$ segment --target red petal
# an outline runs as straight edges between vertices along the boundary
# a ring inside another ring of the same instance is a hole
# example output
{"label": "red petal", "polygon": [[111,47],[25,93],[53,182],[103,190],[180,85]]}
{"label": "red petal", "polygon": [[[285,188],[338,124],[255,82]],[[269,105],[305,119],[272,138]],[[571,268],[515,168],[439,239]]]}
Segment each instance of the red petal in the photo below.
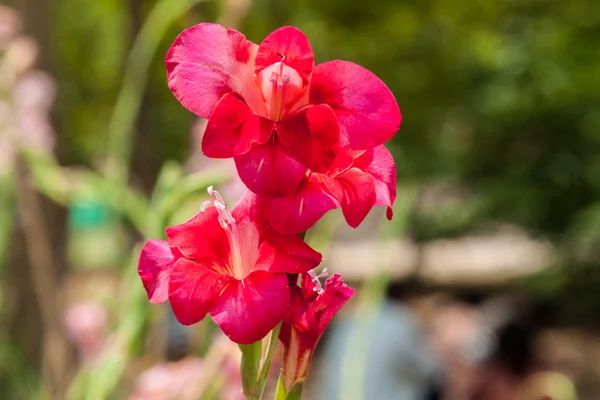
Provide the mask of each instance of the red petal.
{"label": "red petal", "polygon": [[354,289],[351,288],[344,284],[343,280],[340,274],[335,274],[330,277],[326,281],[323,293],[319,295],[315,301],[311,303],[311,307],[318,322],[318,329],[321,335],[322,334],[335,315],[354,294]]}
{"label": "red petal", "polygon": [[286,235],[279,234],[273,228],[267,228],[262,232],[261,237],[262,242],[259,252],[259,258],[256,263],[255,270],[263,269],[273,273],[293,273],[297,274],[306,272],[313,269],[321,263],[322,255],[318,252],[314,250],[296,234]]}
{"label": "red petal", "polygon": [[226,94],[218,103],[210,115],[202,141],[202,150],[206,156],[214,158],[228,158],[245,153],[250,150],[251,146],[264,143],[269,137],[273,130],[274,122],[257,115],[234,94]]}
{"label": "red petal", "polygon": [[293,68],[298,72],[305,82],[308,82],[311,73],[314,65],[314,55],[309,41],[302,31],[295,27],[287,26],[278,29],[268,35],[260,44],[256,55],[255,68],[255,74],[259,74],[263,69],[278,62],[281,62]]}
{"label": "red petal", "polygon": [[177,250],[172,251],[169,245],[166,241],[158,240],[151,240],[143,247],[138,264],[138,272],[149,297],[150,302],[156,304],[166,301],[168,297],[168,288],[171,271],[177,259],[181,256]]}
{"label": "red petal", "polygon": [[290,119],[285,120],[280,122],[276,125],[276,129],[283,144],[293,156],[305,166],[315,172],[325,172],[331,165],[335,159],[339,146],[339,127],[337,119],[334,112],[328,105],[324,104],[312,107]]}
{"label": "red petal", "polygon": [[170,245],[178,248],[185,257],[200,262],[205,262],[213,266],[215,270],[224,273],[228,273],[227,265],[230,257],[230,247],[225,233],[218,221],[218,213],[215,207],[211,207],[202,212],[202,211],[186,223],[166,228],[166,232]]}
{"label": "red petal", "polygon": [[165,61],[169,87],[179,101],[189,110],[204,118],[208,118],[212,110],[224,94],[231,92],[238,92],[250,107],[259,114],[265,115],[264,101],[260,92],[254,81],[254,74],[252,63],[257,47],[254,43],[246,40],[244,35],[234,30],[228,30],[218,24],[201,23],[183,31],[176,39],[166,55]]}
{"label": "red petal", "polygon": [[283,274],[275,274],[264,271],[255,271],[242,280],[232,279],[218,297],[210,312],[215,322],[232,341],[241,344],[249,344],[260,340],[282,320],[288,308],[290,295],[287,276]]}
{"label": "red petal", "polygon": [[256,194],[274,197],[287,195],[294,192],[298,184],[305,175],[307,168],[294,159],[282,145],[276,135],[273,135],[269,141],[262,145],[253,147],[248,153],[234,157],[240,178],[249,189]]}
{"label": "red petal", "polygon": [[376,196],[375,205],[383,205],[387,206],[387,218],[391,219],[393,215],[392,206],[396,197],[396,167],[392,155],[382,144],[366,152],[355,160],[354,166],[373,176],[375,180],[376,189]]}
{"label": "red petal", "polygon": [[287,197],[273,198],[261,197],[263,211],[270,224],[279,232],[285,234],[290,234],[304,232],[314,225],[327,211],[339,207],[339,205],[325,190],[324,184],[317,178],[310,178],[312,179],[302,181],[295,193]]}
{"label": "red petal", "polygon": [[363,172],[356,168],[351,168],[330,181],[329,188],[340,203],[342,207],[342,211],[347,223],[355,229],[362,222],[374,205],[376,197],[375,190],[375,179],[369,174]]}
{"label": "red petal", "polygon": [[211,308],[224,286],[229,281],[234,280],[231,277],[217,273],[205,267],[187,259],[181,258],[176,263],[172,270],[169,286],[169,299],[174,313],[178,321],[184,325],[190,325],[198,322],[204,318]]}
{"label": "red petal", "polygon": [[344,145],[347,143],[351,149],[367,149],[379,145],[392,138],[399,128],[401,121],[401,114],[397,103],[393,95],[387,86],[371,72],[364,68],[351,62],[336,60],[316,66],[311,80],[310,97],[310,102],[314,104],[324,103],[332,107],[335,112],[339,122],[341,139]]}

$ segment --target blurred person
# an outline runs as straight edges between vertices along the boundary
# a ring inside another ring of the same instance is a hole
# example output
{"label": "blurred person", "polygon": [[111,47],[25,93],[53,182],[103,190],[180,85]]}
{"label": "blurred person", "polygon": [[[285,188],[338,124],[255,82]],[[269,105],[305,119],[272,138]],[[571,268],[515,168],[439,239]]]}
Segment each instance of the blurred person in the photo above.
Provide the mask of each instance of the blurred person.
{"label": "blurred person", "polygon": [[464,399],[472,389],[474,382],[474,374],[480,361],[487,356],[488,348],[486,340],[486,333],[482,326],[477,306],[481,300],[480,296],[474,293],[464,293],[456,298],[445,298],[435,308],[429,321],[429,330],[432,349],[441,363],[426,399],[430,400],[451,399]]}
{"label": "blurred person", "polygon": [[323,359],[324,379],[322,399],[330,400],[343,399],[420,400],[424,399],[437,368],[437,362],[428,345],[423,327],[410,302],[412,288],[410,284],[391,284],[388,289],[386,298],[377,315],[368,315],[358,320],[348,319],[338,321],[331,330],[331,337]]}
{"label": "blurred person", "polygon": [[569,378],[557,372],[549,370],[541,360],[539,355],[535,351],[535,344],[543,324],[539,308],[530,308],[515,304],[513,315],[497,328],[493,334],[492,351],[476,371],[472,393],[467,400],[573,400],[577,398],[574,387]]}

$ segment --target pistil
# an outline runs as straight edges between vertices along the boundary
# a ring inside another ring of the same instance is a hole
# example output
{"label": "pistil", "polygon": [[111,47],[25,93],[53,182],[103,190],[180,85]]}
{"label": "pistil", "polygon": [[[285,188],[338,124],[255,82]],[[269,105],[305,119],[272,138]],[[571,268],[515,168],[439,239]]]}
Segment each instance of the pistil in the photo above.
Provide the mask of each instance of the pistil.
{"label": "pistil", "polygon": [[290,81],[290,77],[288,75],[284,75],[283,70],[284,64],[280,63],[279,73],[272,72],[270,79],[272,85],[271,90],[272,91],[271,96],[272,104],[271,113],[270,117],[275,121],[279,121],[283,116],[283,101],[285,86]]}

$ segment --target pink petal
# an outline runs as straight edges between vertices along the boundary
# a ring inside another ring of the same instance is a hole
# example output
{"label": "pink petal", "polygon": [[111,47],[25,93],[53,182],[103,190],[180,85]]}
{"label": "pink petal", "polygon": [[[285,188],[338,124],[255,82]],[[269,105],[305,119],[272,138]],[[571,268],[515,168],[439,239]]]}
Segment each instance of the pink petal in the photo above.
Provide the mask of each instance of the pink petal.
{"label": "pink petal", "polygon": [[325,186],[319,178],[313,177],[308,180],[302,181],[295,193],[286,197],[273,198],[261,197],[262,208],[265,215],[270,224],[279,232],[283,234],[290,234],[304,232],[314,225],[327,211],[339,207],[339,203],[325,191]]}
{"label": "pink petal", "polygon": [[232,341],[241,344],[249,344],[260,340],[282,320],[288,308],[290,295],[287,276],[283,274],[275,274],[265,271],[255,271],[242,280],[232,279],[223,290],[212,307],[210,313],[215,322]]}
{"label": "pink petal", "polygon": [[138,272],[151,303],[156,304],[166,301],[168,297],[168,286],[172,268],[177,260],[182,255],[175,249],[172,250],[166,241],[158,240],[151,240],[143,247],[138,264]]}
{"label": "pink petal", "polygon": [[265,144],[253,147],[250,151],[242,155],[234,157],[239,176],[242,181],[250,190],[256,194],[274,197],[287,195],[294,192],[298,184],[305,175],[307,168],[294,159],[282,145],[275,134]]}
{"label": "pink petal", "polygon": [[366,152],[355,160],[354,166],[373,176],[375,180],[376,189],[376,196],[375,205],[383,205],[387,206],[387,218],[391,220],[393,213],[392,206],[396,197],[396,167],[392,155],[382,144]]}
{"label": "pink petal", "polygon": [[269,227],[262,232],[261,237],[262,242],[259,252],[259,257],[254,268],[256,270],[262,269],[274,273],[292,273],[297,274],[306,272],[313,269],[321,263],[322,255],[318,252],[314,250],[296,234],[286,235],[279,234],[273,229]]}
{"label": "pink petal", "polygon": [[230,256],[230,247],[225,233],[218,221],[218,213],[215,207],[211,207],[199,213],[186,223],[166,228],[166,232],[170,245],[178,248],[181,253],[187,258],[199,262],[207,262],[217,270],[223,273],[227,273],[228,264]]}
{"label": "pink petal", "polygon": [[262,70],[271,65],[280,62],[293,68],[297,71],[305,82],[308,82],[311,73],[314,65],[314,55],[309,41],[302,31],[297,28],[291,26],[287,26],[278,29],[268,35],[260,44],[256,55],[255,68],[255,73],[258,75]]}
{"label": "pink petal", "polygon": [[261,144],[267,141],[273,130],[274,122],[256,114],[234,94],[226,94],[220,100],[210,115],[202,141],[202,151],[206,156],[214,158],[228,158],[248,152],[252,145]]}
{"label": "pink petal", "polygon": [[341,204],[343,214],[347,222],[351,227],[356,228],[364,219],[374,205],[376,197],[375,190],[375,179],[369,174],[363,172],[356,168],[352,168],[337,176],[328,187]]}
{"label": "pink petal", "polygon": [[172,270],[169,285],[169,299],[174,313],[178,321],[184,325],[190,325],[201,321],[209,311],[225,285],[234,279],[229,276],[220,274],[212,270],[187,259],[181,257],[175,264]]}
{"label": "pink petal", "polygon": [[265,113],[264,101],[260,92],[254,81],[254,72],[252,66],[252,62],[258,46],[245,39],[244,35],[234,30],[225,28],[217,24],[201,23],[185,30],[178,36],[167,53],[165,60],[169,87],[177,99],[190,111],[204,118],[208,118],[213,109],[222,96],[231,92],[238,92],[250,107],[260,115]]}
{"label": "pink petal", "polygon": [[397,103],[392,93],[386,85],[372,73],[363,67],[347,61],[336,60],[317,65],[312,76],[310,92],[310,102],[314,104],[327,104],[333,108],[339,121],[342,145],[348,144],[351,149],[367,149],[379,145],[392,138],[399,128],[401,121],[401,114]]}
{"label": "pink petal", "polygon": [[311,303],[311,307],[318,322],[318,329],[321,335],[322,334],[335,315],[336,315],[343,306],[354,294],[354,290],[345,284],[340,274],[335,274],[330,277],[326,281],[323,293],[319,295],[315,301]]}
{"label": "pink petal", "polygon": [[339,127],[337,119],[333,111],[328,105],[324,104],[312,107],[290,119],[285,120],[280,122],[276,125],[276,129],[283,144],[293,156],[305,166],[315,172],[325,172],[331,165],[335,159],[339,146]]}

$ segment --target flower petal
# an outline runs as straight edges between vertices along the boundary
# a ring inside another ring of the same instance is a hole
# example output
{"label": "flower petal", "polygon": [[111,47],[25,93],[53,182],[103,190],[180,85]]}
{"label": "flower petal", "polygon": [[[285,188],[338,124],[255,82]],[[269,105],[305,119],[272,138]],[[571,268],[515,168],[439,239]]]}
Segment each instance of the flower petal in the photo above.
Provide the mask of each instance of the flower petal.
{"label": "flower petal", "polygon": [[343,214],[347,222],[351,227],[356,228],[364,219],[374,205],[376,200],[375,185],[375,179],[370,175],[356,168],[351,168],[329,181],[328,187],[341,204]]}
{"label": "flower petal", "polygon": [[292,273],[296,274],[303,273],[313,269],[321,263],[322,255],[318,252],[314,250],[299,236],[295,234],[284,235],[277,233],[274,229],[269,227],[261,232],[261,239],[262,241],[259,252],[259,256],[254,268],[256,270],[266,270],[273,273]]}
{"label": "flower petal", "polygon": [[302,31],[295,27],[289,26],[285,26],[274,31],[267,36],[261,43],[256,54],[255,69],[255,74],[259,74],[262,70],[271,65],[280,62],[293,68],[300,74],[305,83],[308,81],[314,65],[314,55],[309,40]]}
{"label": "flower petal", "polygon": [[176,261],[181,255],[176,249],[172,249],[166,241],[158,240],[152,240],[146,243],[141,253],[138,265],[138,272],[148,295],[150,303],[156,304],[164,302],[168,299],[168,288],[171,271]]}
{"label": "flower petal", "polygon": [[274,197],[287,195],[294,192],[298,184],[304,176],[307,168],[294,159],[283,146],[277,136],[273,135],[265,144],[253,147],[250,151],[242,155],[234,157],[239,176],[242,181],[250,190],[256,194]]}
{"label": "flower petal", "polygon": [[190,325],[198,322],[204,318],[209,311],[225,285],[234,279],[228,276],[217,273],[206,267],[181,257],[175,264],[172,270],[169,285],[169,299],[174,313],[178,321],[184,325]]}
{"label": "flower petal", "polygon": [[228,273],[227,267],[230,254],[230,247],[225,233],[218,221],[218,213],[216,207],[211,207],[199,213],[186,223],[166,228],[166,232],[170,245],[178,248],[181,253],[187,258],[199,262],[204,262],[211,265],[213,269],[222,273]]}
{"label": "flower petal", "polygon": [[202,141],[202,150],[205,155],[212,158],[228,158],[245,153],[250,150],[251,146],[264,143],[272,133],[274,124],[273,122],[256,114],[234,94],[226,94],[220,100],[210,115]]}
{"label": "flower petal", "polygon": [[257,49],[257,45],[247,40],[243,34],[231,29],[226,29],[220,25],[208,23],[201,23],[185,30],[178,36],[167,53],[165,60],[169,87],[177,99],[190,111],[204,118],[208,118],[214,107],[224,94],[232,92],[238,92],[253,110],[262,116],[265,112],[264,101],[260,92],[254,81],[254,72],[251,65]]}
{"label": "flower petal", "polygon": [[380,145],[364,153],[355,160],[354,166],[373,176],[375,180],[376,189],[376,196],[375,205],[383,205],[387,206],[386,216],[391,221],[393,214],[392,206],[396,197],[396,166],[392,156],[385,146]]}
{"label": "flower petal", "polygon": [[267,219],[274,229],[283,234],[290,234],[304,232],[314,225],[327,211],[339,207],[339,203],[325,191],[325,186],[321,180],[314,174],[311,178],[302,181],[298,187],[297,191],[291,195],[285,197],[273,198],[261,197],[262,209]]}
{"label": "flower petal", "polygon": [[305,166],[315,172],[325,172],[331,165],[336,157],[339,146],[339,125],[334,112],[328,105],[323,104],[309,108],[292,118],[280,122],[275,126],[283,144],[293,156]]}
{"label": "flower petal", "polygon": [[287,276],[283,274],[275,274],[265,271],[255,271],[242,280],[232,279],[223,290],[216,300],[210,312],[215,322],[232,341],[241,344],[248,344],[253,343],[261,339],[277,325],[283,318],[288,308],[290,294]]}
{"label": "flower petal", "polygon": [[401,121],[401,114],[397,103],[391,91],[379,78],[365,68],[347,61],[336,60],[321,64],[315,67],[311,81],[310,94],[310,102],[314,104],[327,104],[332,107],[339,121],[342,145],[347,145],[352,149],[367,149],[379,145],[392,138],[399,128]]}
{"label": "flower petal", "polygon": [[335,315],[354,294],[354,290],[345,284],[340,274],[335,274],[327,279],[323,292],[311,303],[311,307],[318,322],[318,329],[321,335],[322,334]]}

